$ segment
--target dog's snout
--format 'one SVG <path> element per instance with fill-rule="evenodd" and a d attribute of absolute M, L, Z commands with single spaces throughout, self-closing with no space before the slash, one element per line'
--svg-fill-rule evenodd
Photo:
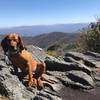
<path fill-rule="evenodd" d="M 13 46 L 9 46 L 13 49 L 16 47 Z"/>
<path fill-rule="evenodd" d="M 17 47 L 15 46 L 10 46 L 10 49 L 13 50 L 17 50 Z"/>

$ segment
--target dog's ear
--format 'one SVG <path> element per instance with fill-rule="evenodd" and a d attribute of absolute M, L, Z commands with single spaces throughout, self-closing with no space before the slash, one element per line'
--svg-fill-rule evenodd
<path fill-rule="evenodd" d="M 9 49 L 8 44 L 8 38 L 7 40 L 8 36 L 8 34 L 1 42 L 2 50 L 3 48 L 5 54 L 8 50 Z"/>
<path fill-rule="evenodd" d="M 18 36 L 18 40 L 19 40 L 18 46 L 20 50 L 21 51 L 25 49 L 21 36 Z"/>

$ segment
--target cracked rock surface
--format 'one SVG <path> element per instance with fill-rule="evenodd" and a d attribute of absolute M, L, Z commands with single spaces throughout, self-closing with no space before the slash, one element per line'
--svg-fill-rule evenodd
<path fill-rule="evenodd" d="M 54 83 L 47 82 L 49 81 L 43 81 L 44 87 L 42 90 L 38 90 L 37 88 L 32 87 L 28 87 L 19 80 L 17 76 L 12 74 L 11 71 L 13 69 L 12 65 L 7 63 L 8 62 L 7 59 L 5 61 L 5 56 L 2 54 L 0 54 L 0 100 L 82 100 L 86 99 L 85 100 L 99 100 L 100 98 L 99 94 L 95 94 L 96 89 L 100 94 L 99 88 L 100 84 L 100 71 L 98 71 L 100 67 L 100 54 L 95 53 L 91 52 L 84 53 L 84 54 L 76 52 L 67 52 L 63 57 L 63 59 L 60 59 L 47 55 L 46 52 L 41 49 L 41 48 L 30 45 L 31 46 L 27 46 L 28 51 L 30 51 L 33 55 L 34 58 L 38 60 L 45 61 L 47 66 L 47 69 L 45 74 L 44 74 L 46 78 L 52 81 Z M 84 94 L 85 95 L 89 94 L 87 92 L 94 93 L 89 97 L 93 96 L 93 97 L 95 96 L 99 98 L 94 99 L 90 99 L 87 96 L 84 97 Z M 3 99 L 2 95 L 3 96 L 5 96 L 8 98 Z M 86 92 L 82 92 L 81 90 L 86 91 L 88 91 Z M 83 99 L 81 98 L 83 95 Z M 89 99 L 87 99 L 85 97 L 86 97 Z"/>

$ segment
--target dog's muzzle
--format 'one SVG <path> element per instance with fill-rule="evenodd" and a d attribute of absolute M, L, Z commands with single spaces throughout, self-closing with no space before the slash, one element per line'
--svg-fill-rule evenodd
<path fill-rule="evenodd" d="M 15 46 L 9 46 L 9 49 L 14 52 L 15 51 L 17 51 L 17 47 Z"/>
<path fill-rule="evenodd" d="M 9 46 L 9 48 L 8 52 L 10 55 L 14 55 L 19 53 L 19 49 L 15 46 Z"/>

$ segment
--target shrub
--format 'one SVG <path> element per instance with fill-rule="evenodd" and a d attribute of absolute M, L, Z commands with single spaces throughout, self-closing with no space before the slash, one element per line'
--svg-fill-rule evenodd
<path fill-rule="evenodd" d="M 80 46 L 82 51 L 91 51 L 100 53 L 100 20 L 99 20 L 95 23 L 91 23 L 88 27 L 88 28 L 85 32 L 81 34 L 79 42 L 79 46 Z"/>

